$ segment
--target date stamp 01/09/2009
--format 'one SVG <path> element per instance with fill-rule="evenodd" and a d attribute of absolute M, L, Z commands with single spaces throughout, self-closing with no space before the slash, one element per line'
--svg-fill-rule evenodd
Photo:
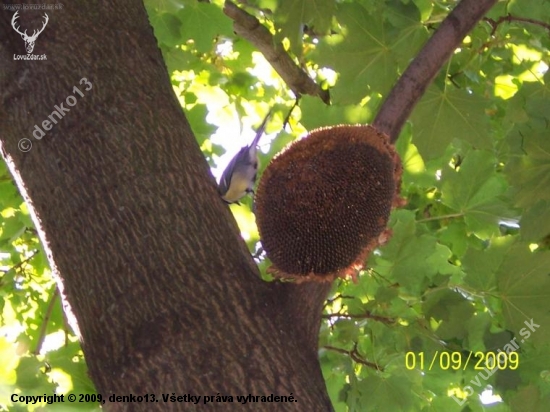
<path fill-rule="evenodd" d="M 426 370 L 430 371 L 437 367 L 443 370 L 465 370 L 469 364 L 473 365 L 474 370 L 483 370 L 487 369 L 491 370 L 495 368 L 502 370 L 506 369 L 515 370 L 519 367 L 519 356 L 517 352 L 483 352 L 479 351 L 466 353 L 455 351 L 451 352 L 443 351 L 436 351 L 429 359 L 429 365 L 424 352 L 407 352 L 405 358 L 405 367 L 410 370 L 415 369 Z"/>
<path fill-rule="evenodd" d="M 405 354 L 405 367 L 410 370 L 417 368 L 421 370 L 431 370 L 438 367 L 442 370 L 465 370 L 469 364 L 473 364 L 474 370 L 487 370 L 491 371 L 496 370 L 516 370 L 519 366 L 519 358 L 517 337 L 515 337 L 501 349 L 486 352 L 480 351 L 437 351 L 431 356 L 425 356 L 424 351 L 416 352 L 410 351 Z M 522 337 L 521 342 L 525 342 L 540 326 L 532 320 L 523 322 L 527 326 L 519 331 L 519 335 Z"/>

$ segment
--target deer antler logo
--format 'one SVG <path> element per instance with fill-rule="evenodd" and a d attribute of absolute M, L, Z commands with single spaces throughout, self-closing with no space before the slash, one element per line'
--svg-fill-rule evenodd
<path fill-rule="evenodd" d="M 48 15 L 45 12 L 45 20 L 41 29 L 39 30 L 34 30 L 33 35 L 28 37 L 26 29 L 25 32 L 21 32 L 17 26 L 16 28 L 16 21 L 18 17 L 18 12 L 17 10 L 13 17 L 11 22 L 12 26 L 17 33 L 21 35 L 25 43 L 25 47 L 28 54 L 32 53 L 37 39 L 39 35 L 44 29 L 48 23 L 49 19 Z"/>

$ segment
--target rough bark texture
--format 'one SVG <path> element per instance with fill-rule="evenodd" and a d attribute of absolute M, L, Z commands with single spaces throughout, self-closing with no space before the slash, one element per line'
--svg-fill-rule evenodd
<path fill-rule="evenodd" d="M 34 54 L 47 54 L 47 61 L 14 61 L 13 54 L 25 54 L 22 40 L 9 25 L 14 12 L 3 11 L 0 15 L 0 123 L 2 151 L 36 217 L 36 221 L 67 300 L 76 316 L 90 375 L 102 395 L 154 394 L 201 395 L 293 395 L 298 402 L 263 404 L 211 403 L 220 410 L 332 410 L 317 358 L 317 337 L 321 310 L 329 285 L 269 284 L 261 281 L 226 205 L 218 197 L 214 181 L 173 92 L 143 6 L 134 0 L 111 2 L 67 2 L 62 10 L 49 12 L 50 21 L 36 43 Z M 166 403 L 109 404 L 109 410 L 193 410 L 193 404 Z M 31 136 L 35 124 L 40 125 L 61 103 L 69 110 L 40 141 Z M 21 12 L 20 25 L 38 24 L 43 12 Z M 28 138 L 34 147 L 26 154 L 18 150 L 18 140 Z M 73 94 L 77 103 L 70 108 L 64 101 Z M 81 78 L 86 78 L 93 86 L 87 92 Z M 83 98 L 72 89 L 78 86 Z"/>

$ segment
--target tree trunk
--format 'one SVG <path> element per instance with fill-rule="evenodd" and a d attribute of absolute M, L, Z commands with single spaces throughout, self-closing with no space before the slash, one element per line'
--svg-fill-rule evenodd
<path fill-rule="evenodd" d="M 111 395 L 155 395 L 156 403 L 106 403 L 109 410 L 199 409 L 191 403 L 164 403 L 162 394 L 188 395 L 213 397 L 208 402 L 222 410 L 300 410 L 323 411 L 332 409 L 317 358 L 317 338 L 322 304 L 331 285 L 266 283 L 260 279 L 227 206 L 218 197 L 214 181 L 173 92 L 167 73 L 142 4 L 128 0 L 115 2 L 69 2 L 60 10 L 47 11 L 50 21 L 36 41 L 34 54 L 46 54 L 48 60 L 34 61 L 14 60 L 13 54 L 25 54 L 22 38 L 11 28 L 12 12 L 0 13 L 0 122 L 2 152 L 28 203 L 65 300 L 73 311 L 91 377 L 104 400 Z M 293 396 L 294 402 L 246 403 L 217 402 L 216 395 L 266 395 Z M 21 11 L 19 23 L 35 28 L 45 11 Z M 45 133 L 40 140 L 32 136 L 36 124 Z M 32 143 L 32 149 L 25 153 L 17 148 L 21 147 Z"/>

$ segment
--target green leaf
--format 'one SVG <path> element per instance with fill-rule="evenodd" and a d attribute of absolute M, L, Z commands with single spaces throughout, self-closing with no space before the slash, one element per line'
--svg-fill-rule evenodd
<path fill-rule="evenodd" d="M 320 358 L 321 366 L 327 389 L 328 393 L 333 401 L 333 406 L 336 412 L 347 412 L 348 410 L 344 401 L 340 395 L 346 385 L 346 376 L 341 369 L 341 357 L 332 359 L 331 357 L 321 355 Z"/>
<path fill-rule="evenodd" d="M 433 8 L 433 3 L 429 0 L 413 0 L 413 2 L 419 10 L 419 11 L 421 15 L 421 20 L 423 21 L 427 20 L 432 12 Z"/>
<path fill-rule="evenodd" d="M 532 384 L 521 388 L 516 393 L 512 395 L 508 401 L 513 411 L 547 412 L 550 401 L 550 394 L 542 397 L 540 392 L 536 385 Z"/>
<path fill-rule="evenodd" d="M 468 231 L 466 229 L 466 225 L 462 219 L 452 219 L 446 226 L 439 231 L 439 240 L 442 244 L 447 245 L 458 258 L 462 257 L 468 248 L 469 242 L 469 238 L 465 235 Z"/>
<path fill-rule="evenodd" d="M 163 54 L 167 67 L 168 71 L 171 73 L 175 71 L 188 70 L 192 69 L 199 64 L 199 59 L 196 54 L 188 50 L 182 50 L 182 48 L 171 48 L 167 50 L 163 50 Z"/>
<path fill-rule="evenodd" d="M 468 153 L 457 171 L 447 167 L 442 175 L 442 202 L 456 212 L 464 216 L 468 229 L 481 237 L 489 237 L 499 234 L 499 222 L 504 218 L 513 217 L 514 213 L 502 197 L 509 187 L 504 177 L 496 172 L 496 160 L 493 154 L 487 151 L 475 150 Z"/>
<path fill-rule="evenodd" d="M 384 12 L 389 22 L 399 30 L 392 34 L 391 39 L 391 50 L 401 68 L 407 67 L 411 60 L 418 52 L 428 39 L 428 32 L 425 27 L 421 22 L 420 12 L 413 3 L 405 4 L 399 1 L 395 1 L 392 7 L 387 7 Z"/>
<path fill-rule="evenodd" d="M 26 227 L 21 221 L 18 215 L 21 212 L 17 211 L 15 216 L 5 219 L 1 220 L 0 231 L 0 241 L 5 241 L 10 242 L 16 238 L 22 235 Z"/>
<path fill-rule="evenodd" d="M 24 390 L 29 391 L 29 396 L 31 390 L 33 394 L 53 393 L 56 386 L 49 382 L 44 372 L 44 363 L 40 362 L 33 355 L 28 357 L 22 357 L 16 370 L 17 374 L 17 385 Z"/>
<path fill-rule="evenodd" d="M 522 346 L 522 355 L 524 355 L 519 370 L 521 377 L 524 382 L 530 382 L 536 384 L 541 392 L 546 396 L 550 395 L 550 344 L 547 343 L 536 347 L 533 347 L 527 344 Z"/>
<path fill-rule="evenodd" d="M 69 343 L 56 350 L 50 352 L 44 357 L 52 369 L 59 369 L 71 376 L 75 387 L 79 388 L 81 393 L 93 393 L 94 389 L 94 386 L 90 379 L 85 362 L 83 362 L 83 356 L 78 342 L 69 342 Z"/>
<path fill-rule="evenodd" d="M 501 266 L 504 259 L 508 253 L 515 239 L 514 237 L 506 236 L 508 237 L 494 238 L 491 241 L 490 247 L 484 250 L 478 250 L 473 248 L 469 248 L 462 261 L 463 267 L 467 274 L 464 278 L 464 283 L 477 291 L 488 292 L 494 292 L 496 289 L 496 273 Z"/>
<path fill-rule="evenodd" d="M 388 38 L 387 28 L 379 17 L 370 15 L 366 9 L 357 3 L 344 3 L 338 5 L 336 16 L 342 27 L 342 34 L 328 36 L 320 42 L 319 46 L 313 56 L 319 64 L 331 68 L 340 74 L 337 84 L 331 91 L 331 96 L 334 103 L 347 104 L 360 102 L 369 91 L 385 94 L 395 81 L 396 59 L 391 50 L 391 44 Z"/>
<path fill-rule="evenodd" d="M 276 25 L 280 32 L 280 37 L 287 37 L 290 41 L 290 48 L 293 54 L 297 56 L 302 56 L 302 42 L 304 25 L 308 25 L 309 31 L 319 35 L 325 35 L 329 30 L 331 26 L 333 16 L 336 8 L 336 4 L 335 0 L 281 0 L 276 17 Z"/>
<path fill-rule="evenodd" d="M 411 383 L 406 377 L 398 376 L 382 377 L 378 375 L 371 374 L 364 380 L 359 382 L 353 387 L 351 396 L 355 396 L 359 399 L 359 404 L 357 408 L 352 410 L 368 412 L 372 411 L 381 412 L 386 412 L 405 411 L 413 409 L 413 398 L 407 395 L 411 390 Z"/>
<path fill-rule="evenodd" d="M 474 352 L 479 351 L 485 352 L 487 349 L 484 342 L 484 337 L 488 332 L 491 325 L 492 318 L 488 312 L 484 312 L 482 313 L 477 313 L 475 316 L 471 317 L 467 323 L 467 335 L 466 344 L 463 346 L 467 349 Z"/>
<path fill-rule="evenodd" d="M 450 255 L 448 248 L 438 243 L 434 236 L 427 234 L 417 236 L 413 212 L 401 210 L 394 213 L 392 220 L 393 235 L 388 244 L 381 249 L 381 254 L 375 258 L 377 269 L 382 275 L 389 276 L 400 284 L 407 291 L 417 293 L 428 285 L 429 281 L 437 274 L 450 274 L 459 271 L 448 262 Z"/>
<path fill-rule="evenodd" d="M 305 128 L 310 131 L 315 128 L 332 125 L 349 123 L 351 124 L 366 123 L 373 118 L 373 114 L 369 109 L 359 105 L 351 105 L 343 106 L 327 105 L 318 99 L 308 96 L 302 97 L 300 106 L 303 118 L 302 122 Z"/>
<path fill-rule="evenodd" d="M 218 5 L 212 3 L 196 2 L 192 2 L 184 7 L 177 15 L 181 21 L 181 34 L 183 42 L 192 39 L 198 52 L 210 52 L 213 48 L 215 39 L 220 35 L 233 36 L 231 20 L 224 15 L 221 9 Z"/>
<path fill-rule="evenodd" d="M 450 143 L 455 139 L 461 139 L 466 141 L 476 148 L 489 149 L 492 145 L 489 120 L 485 111 L 488 106 L 487 100 L 481 97 L 463 90 L 447 87 L 443 90 L 436 86 L 431 86 L 427 91 L 411 115 L 411 119 L 413 123 L 414 136 L 413 143 L 417 146 L 420 153 L 424 159 L 432 159 L 442 155 Z"/>
<path fill-rule="evenodd" d="M 530 207 L 540 200 L 550 200 L 550 191 L 546 189 L 550 186 L 550 141 L 547 130 L 543 131 L 524 129 L 509 136 L 508 143 L 512 151 L 512 155 L 505 168 L 505 172 L 513 188 L 513 193 L 515 204 L 520 207 Z"/>
<path fill-rule="evenodd" d="M 182 43 L 183 41 L 182 37 L 180 33 L 182 24 L 178 17 L 171 13 L 161 13 L 157 14 L 155 13 L 150 15 L 151 23 L 155 29 L 155 34 L 157 41 L 171 47 Z"/>
<path fill-rule="evenodd" d="M 200 145 L 207 139 L 215 132 L 216 128 L 212 125 L 206 122 L 205 121 L 207 110 L 205 106 L 201 104 L 197 104 L 190 110 L 186 111 L 185 115 L 191 125 L 194 134 Z"/>
<path fill-rule="evenodd" d="M 427 318 L 432 318 L 439 322 L 436 332 L 439 337 L 444 340 L 457 339 L 464 339 L 467 335 L 467 322 L 473 315 L 475 311 L 472 303 L 459 293 L 451 290 L 439 290 L 434 292 L 429 293 L 423 305 L 423 310 Z"/>
<path fill-rule="evenodd" d="M 508 3 L 508 12 L 518 17 L 535 19 L 535 20 L 544 22 L 550 21 L 550 3 L 545 0 L 513 0 Z"/>
<path fill-rule="evenodd" d="M 550 342 L 550 313 L 547 308 L 547 304 L 550 298 L 550 252 L 531 252 L 526 244 L 518 243 L 509 250 L 496 274 L 497 283 L 503 303 L 503 313 L 508 326 L 522 342 L 526 340 L 533 344 Z M 531 321 L 540 326 L 534 330 L 525 323 Z"/>
<path fill-rule="evenodd" d="M 550 201 L 546 200 L 540 200 L 531 207 L 526 208 L 520 221 L 520 233 L 524 240 L 529 241 L 538 241 L 550 234 Z"/>

